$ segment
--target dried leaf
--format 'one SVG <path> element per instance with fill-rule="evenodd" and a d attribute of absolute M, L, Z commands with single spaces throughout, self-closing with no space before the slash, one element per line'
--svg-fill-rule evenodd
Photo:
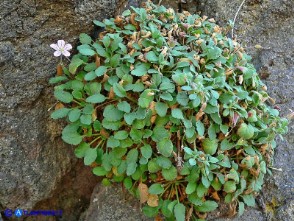
<path fill-rule="evenodd" d="M 186 216 L 186 221 L 190 221 L 192 216 L 194 207 L 192 205 L 188 211 L 187 215 Z"/>
<path fill-rule="evenodd" d="M 92 121 L 95 121 L 97 118 L 97 111 L 95 109 L 92 113 Z"/>
<path fill-rule="evenodd" d="M 216 201 L 220 201 L 220 198 L 217 191 L 216 191 L 211 194 L 213 199 L 218 200 Z"/>
<path fill-rule="evenodd" d="M 142 204 L 148 201 L 148 197 L 149 195 L 148 190 L 148 186 L 146 184 L 142 183 L 141 182 L 138 186 L 138 188 L 140 196 L 140 203 Z"/>
<path fill-rule="evenodd" d="M 157 207 L 158 205 L 158 199 L 159 201 L 158 196 L 159 195 L 151 194 L 148 196 L 147 204 L 151 207 Z"/>
<path fill-rule="evenodd" d="M 95 57 L 95 62 L 97 69 L 99 67 L 101 62 L 100 63 L 100 58 L 97 54 Z"/>
<path fill-rule="evenodd" d="M 203 103 L 199 111 L 196 115 L 196 117 L 195 115 L 196 121 L 200 121 L 198 120 L 204 115 L 204 111 L 207 105 L 206 101 L 205 103 Z"/>
<path fill-rule="evenodd" d="M 57 110 L 65 107 L 64 106 L 63 104 L 59 102 L 59 104 L 58 102 L 55 106 L 55 110 Z"/>
<path fill-rule="evenodd" d="M 113 99 L 115 96 L 114 90 L 112 86 L 109 92 L 108 98 L 111 99 Z"/>
<path fill-rule="evenodd" d="M 57 76 L 62 76 L 63 75 L 63 71 L 62 66 L 63 65 L 59 64 L 57 66 Z"/>

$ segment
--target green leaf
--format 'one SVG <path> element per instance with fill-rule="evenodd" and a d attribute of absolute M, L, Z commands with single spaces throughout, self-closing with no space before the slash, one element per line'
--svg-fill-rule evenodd
<path fill-rule="evenodd" d="M 191 194 L 195 191 L 196 191 L 196 188 L 197 186 L 195 182 L 188 182 L 186 189 L 186 192 L 188 195 Z"/>
<path fill-rule="evenodd" d="M 124 113 L 116 108 L 114 105 L 110 105 L 106 106 L 103 112 L 103 116 L 109 121 L 116 121 L 121 120 L 122 116 L 123 118 Z"/>
<path fill-rule="evenodd" d="M 49 83 L 51 84 L 55 84 L 68 79 L 66 76 L 58 76 L 50 78 Z"/>
<path fill-rule="evenodd" d="M 181 109 L 178 108 L 174 108 L 176 109 L 173 109 L 171 113 L 172 117 L 176 118 L 177 119 L 184 119 L 183 113 Z"/>
<path fill-rule="evenodd" d="M 224 191 L 227 193 L 232 193 L 236 191 L 236 185 L 235 181 L 227 181 L 226 183 L 225 181 L 224 187 Z"/>
<path fill-rule="evenodd" d="M 88 73 L 84 76 L 85 81 L 86 80 L 87 81 L 91 81 L 95 79 L 97 77 L 94 71 L 92 71 Z"/>
<path fill-rule="evenodd" d="M 162 205 L 161 210 L 163 215 L 168 218 L 172 216 L 173 215 L 172 210 L 171 212 L 168 208 L 168 205 L 172 202 L 169 200 L 164 200 Z"/>
<path fill-rule="evenodd" d="M 172 82 L 171 83 L 169 79 L 168 79 L 163 82 L 161 84 L 159 89 L 165 91 L 170 92 L 168 93 L 173 93 L 175 90 L 175 86 Z"/>
<path fill-rule="evenodd" d="M 181 86 L 186 84 L 187 78 L 186 80 L 186 75 L 182 73 L 175 73 L 177 74 L 173 74 L 172 77 L 173 81 L 179 85 Z"/>
<path fill-rule="evenodd" d="M 222 124 L 222 120 L 219 115 L 219 113 L 212 113 L 214 114 L 210 114 L 210 116 L 213 120 L 214 122 L 220 125 Z"/>
<path fill-rule="evenodd" d="M 150 67 L 150 64 L 143 63 L 139 63 L 141 64 L 136 65 L 134 69 L 134 70 L 131 71 L 131 74 L 135 76 L 141 76 L 145 75 Z"/>
<path fill-rule="evenodd" d="M 118 140 L 123 140 L 127 138 L 128 136 L 128 132 L 126 131 L 119 131 L 114 134 L 114 138 Z"/>
<path fill-rule="evenodd" d="M 196 191 L 198 196 L 199 197 L 203 197 L 207 192 L 208 190 L 201 182 L 197 187 Z"/>
<path fill-rule="evenodd" d="M 201 180 L 201 181 L 204 186 L 204 187 L 209 188 L 210 184 L 210 182 L 206 176 L 202 175 Z"/>
<path fill-rule="evenodd" d="M 234 143 L 230 143 L 227 139 L 224 139 L 221 143 L 221 150 L 225 151 L 223 150 L 229 150 L 233 148 L 234 147 Z"/>
<path fill-rule="evenodd" d="M 105 129 L 114 130 L 118 130 L 120 127 L 121 126 L 121 122 L 119 121 L 108 121 L 108 120 L 104 118 L 102 121 L 102 125 Z"/>
<path fill-rule="evenodd" d="M 151 146 L 148 144 L 145 145 L 140 148 L 142 156 L 147 159 L 149 159 L 152 155 L 153 152 Z"/>
<path fill-rule="evenodd" d="M 95 169 L 94 167 L 92 171 L 93 173 L 94 174 L 98 176 L 105 176 L 108 172 L 103 168 L 105 167 L 95 167 Z"/>
<path fill-rule="evenodd" d="M 120 55 L 119 54 L 115 54 L 115 55 L 111 57 L 110 62 L 110 66 L 114 68 L 118 66 L 120 62 Z"/>
<path fill-rule="evenodd" d="M 170 157 L 171 154 L 173 150 L 173 144 L 170 139 L 165 138 L 165 139 L 160 140 L 157 144 L 158 151 L 164 156 L 166 157 Z"/>
<path fill-rule="evenodd" d="M 165 169 L 169 169 L 172 165 L 172 163 L 170 159 L 166 157 L 160 156 L 156 158 L 157 164 L 161 167 Z"/>
<path fill-rule="evenodd" d="M 240 218 L 241 214 L 242 216 L 245 210 L 244 203 L 243 202 L 239 202 L 238 206 L 239 204 L 238 209 L 238 215 Z"/>
<path fill-rule="evenodd" d="M 203 148 L 205 153 L 212 155 L 216 153 L 218 146 L 218 141 L 217 139 L 213 139 L 205 138 L 202 142 Z"/>
<path fill-rule="evenodd" d="M 181 105 L 183 106 L 187 106 L 188 105 L 189 99 L 186 93 L 187 92 L 179 92 L 176 97 L 177 102 Z"/>
<path fill-rule="evenodd" d="M 96 50 L 96 52 L 97 52 L 99 56 L 106 57 L 108 57 L 108 55 L 103 46 L 97 43 L 94 43 L 93 46 Z"/>
<path fill-rule="evenodd" d="M 151 89 L 146 89 L 140 96 L 140 97 L 138 101 L 138 105 L 143 108 L 148 108 L 150 104 L 151 100 L 152 102 L 154 98 L 154 95 L 152 94 L 154 94 Z"/>
<path fill-rule="evenodd" d="M 59 119 L 67 116 L 70 110 L 71 109 L 65 108 L 60 108 L 62 109 L 58 109 L 53 112 L 52 111 L 51 118 L 54 119 Z"/>
<path fill-rule="evenodd" d="M 132 179 L 130 177 L 126 177 L 123 182 L 124 185 L 126 189 L 130 190 L 132 188 L 133 184 Z"/>
<path fill-rule="evenodd" d="M 243 197 L 242 195 L 244 203 L 249 206 L 254 207 L 255 205 L 255 199 L 253 195 L 251 194 L 247 195 L 243 195 Z"/>
<path fill-rule="evenodd" d="M 97 20 L 94 20 L 93 23 L 97 26 L 104 28 L 106 25 L 104 23 Z"/>
<path fill-rule="evenodd" d="M 125 101 L 120 102 L 117 106 L 118 110 L 122 111 L 126 113 L 130 113 L 131 109 L 131 107 L 129 103 Z"/>
<path fill-rule="evenodd" d="M 81 110 L 79 109 L 72 109 L 69 113 L 68 115 L 69 119 L 70 122 L 74 122 L 78 120 L 79 119 L 81 114 Z"/>
<path fill-rule="evenodd" d="M 126 159 L 128 163 L 133 162 L 137 162 L 139 154 L 138 150 L 136 149 L 132 149 L 128 152 L 127 157 Z"/>
<path fill-rule="evenodd" d="M 77 131 L 79 127 L 78 125 L 74 124 L 69 124 L 63 129 L 62 134 L 62 138 L 66 143 L 74 145 L 78 145 L 82 140 L 82 137 Z"/>
<path fill-rule="evenodd" d="M 152 184 L 149 188 L 148 190 L 150 194 L 160 194 L 164 192 L 164 189 L 161 184 Z"/>
<path fill-rule="evenodd" d="M 200 121 L 197 121 L 196 124 L 196 128 L 199 135 L 200 136 L 204 136 L 205 130 L 204 124 Z"/>
<path fill-rule="evenodd" d="M 113 148 L 118 147 L 119 147 L 120 143 L 119 140 L 116 139 L 112 136 L 110 136 L 107 140 L 107 147 Z"/>
<path fill-rule="evenodd" d="M 168 181 L 172 181 L 176 179 L 177 177 L 177 171 L 176 167 L 172 166 L 168 169 L 162 169 L 162 174 L 164 178 Z"/>
<path fill-rule="evenodd" d="M 161 170 L 161 167 L 157 164 L 156 159 L 151 159 L 148 163 L 148 171 L 151 173 L 155 173 Z"/>
<path fill-rule="evenodd" d="M 81 142 L 83 143 L 79 143 L 81 144 L 76 148 L 74 152 L 77 158 L 83 158 L 85 155 L 85 151 L 86 153 L 87 149 L 91 148 L 89 144 L 84 142 Z"/>
<path fill-rule="evenodd" d="M 73 57 L 73 58 L 70 64 L 69 65 L 69 71 L 71 74 L 75 74 L 76 71 L 78 67 L 84 63 L 84 61 L 76 57 Z"/>
<path fill-rule="evenodd" d="M 159 116 L 163 117 L 166 116 L 167 111 L 168 109 L 168 105 L 166 103 L 158 102 L 157 102 L 155 106 L 155 109 Z"/>
<path fill-rule="evenodd" d="M 130 136 L 134 141 L 139 142 L 139 141 L 141 142 L 143 134 L 143 131 L 141 130 L 134 129 L 132 128 L 130 132 Z"/>
<path fill-rule="evenodd" d="M 91 44 L 92 40 L 90 36 L 88 34 L 82 33 L 81 33 L 79 37 L 81 43 L 84 44 Z"/>
<path fill-rule="evenodd" d="M 245 124 L 247 123 L 242 123 L 239 128 L 237 132 L 238 135 L 246 140 L 247 140 L 253 137 L 254 135 L 254 128 L 250 125 Z"/>
<path fill-rule="evenodd" d="M 89 165 L 93 163 L 96 160 L 97 156 L 97 149 L 95 148 L 96 149 L 92 148 L 90 148 L 85 152 L 84 163 L 85 165 Z"/>
<path fill-rule="evenodd" d="M 208 200 L 204 202 L 203 202 L 201 206 L 197 206 L 195 207 L 196 211 L 203 212 L 210 212 L 215 210 L 218 206 L 218 205 L 215 201 Z"/>
<path fill-rule="evenodd" d="M 179 203 L 175 205 L 174 210 L 174 214 L 176 218 L 177 221 L 185 221 L 185 219 L 186 207 L 181 203 Z"/>
<path fill-rule="evenodd" d="M 114 85 L 113 83 L 113 88 L 114 92 L 118 97 L 122 98 L 127 96 L 127 94 L 125 90 L 122 85 L 118 84 L 120 83 L 115 83 Z"/>
<path fill-rule="evenodd" d="M 158 62 L 158 58 L 154 52 L 152 51 L 151 51 L 146 54 L 146 58 L 149 62 L 153 63 L 151 62 L 155 63 L 153 62 Z"/>
<path fill-rule="evenodd" d="M 99 77 L 104 75 L 107 71 L 107 67 L 105 66 L 99 66 L 95 71 L 96 76 Z"/>
<path fill-rule="evenodd" d="M 129 163 L 127 165 L 127 171 L 126 172 L 127 176 L 133 175 L 136 171 L 137 167 L 137 163 L 133 162 Z"/>
<path fill-rule="evenodd" d="M 86 102 L 93 103 L 101 103 L 105 101 L 106 99 L 106 97 L 104 95 L 100 94 L 95 94 L 91 96 L 86 99 Z"/>
<path fill-rule="evenodd" d="M 163 92 L 160 96 L 161 99 L 168 101 L 173 101 L 173 98 L 171 94 L 166 92 L 164 94 Z"/>
<path fill-rule="evenodd" d="M 87 115 L 82 115 L 80 118 L 81 123 L 86 125 L 90 125 L 92 122 L 92 115 L 86 114 Z"/>
<path fill-rule="evenodd" d="M 150 218 L 155 217 L 158 213 L 158 208 L 156 207 L 151 207 L 147 205 L 143 207 L 142 210 L 144 214 L 145 215 Z"/>
<path fill-rule="evenodd" d="M 83 55 L 88 56 L 92 56 L 96 54 L 97 53 L 93 50 L 89 48 L 78 48 L 80 54 L 81 53 Z"/>
<path fill-rule="evenodd" d="M 55 90 L 54 92 L 54 96 L 60 101 L 64 103 L 68 103 L 72 102 L 73 98 L 72 94 L 68 92 L 61 90 Z"/>

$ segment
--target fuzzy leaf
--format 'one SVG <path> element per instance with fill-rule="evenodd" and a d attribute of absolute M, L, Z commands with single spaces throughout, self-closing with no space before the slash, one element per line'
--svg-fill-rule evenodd
<path fill-rule="evenodd" d="M 101 103 L 105 101 L 106 99 L 106 97 L 104 95 L 100 94 L 97 94 L 93 95 L 87 98 L 86 101 L 86 102 L 93 103 Z"/>
<path fill-rule="evenodd" d="M 155 109 L 159 116 L 163 117 L 166 116 L 167 111 L 168 109 L 168 105 L 165 103 L 161 102 L 157 102 L 155 106 Z"/>
<path fill-rule="evenodd" d="M 201 206 L 197 206 L 195 207 L 196 211 L 203 212 L 210 212 L 215 210 L 218 206 L 218 204 L 214 201 L 208 200 L 204 202 L 203 203 Z"/>
<path fill-rule="evenodd" d="M 107 67 L 103 66 L 99 66 L 95 71 L 96 76 L 99 77 L 104 75 L 107 71 Z"/>
<path fill-rule="evenodd" d="M 64 103 L 68 103 L 72 102 L 73 98 L 72 94 L 66 91 L 60 90 L 55 90 L 54 92 L 54 96 L 60 101 Z"/>
<path fill-rule="evenodd" d="M 81 33 L 79 37 L 81 43 L 84 44 L 91 44 L 92 40 L 90 36 L 88 34 L 82 33 Z"/>
<path fill-rule="evenodd" d="M 149 188 L 149 193 L 152 194 L 160 194 L 164 192 L 164 189 L 161 184 L 152 184 Z"/>
<path fill-rule="evenodd" d="M 174 210 L 174 214 L 176 218 L 177 221 L 185 221 L 185 219 L 186 207 L 181 203 L 179 203 L 175 205 Z"/>
<path fill-rule="evenodd" d="M 165 139 L 167 138 L 160 140 L 157 144 L 158 151 L 163 155 L 163 156 L 168 157 L 170 156 L 173 150 L 173 144 L 170 139 Z"/>
<path fill-rule="evenodd" d="M 113 88 L 114 92 L 118 97 L 122 98 L 127 96 L 127 94 L 125 90 L 122 85 L 121 85 L 117 83 L 115 83 L 114 85 L 113 83 Z"/>
<path fill-rule="evenodd" d="M 97 149 L 95 148 L 96 149 L 92 148 L 90 148 L 85 152 L 84 163 L 85 165 L 89 165 L 95 161 L 97 157 Z"/>
<path fill-rule="evenodd" d="M 82 140 L 82 137 L 77 131 L 79 127 L 78 125 L 73 124 L 69 124 L 63 129 L 62 134 L 62 138 L 66 143 L 74 145 L 78 145 Z"/>
<path fill-rule="evenodd" d="M 164 178 L 168 181 L 172 181 L 176 179 L 177 177 L 177 171 L 176 167 L 172 166 L 168 169 L 162 169 L 162 174 Z"/>
<path fill-rule="evenodd" d="M 54 111 L 51 115 L 51 118 L 54 119 L 59 119 L 67 116 L 70 110 L 71 109 L 65 108 L 60 108 L 62 109 L 58 109 Z"/>
<path fill-rule="evenodd" d="M 181 109 L 177 108 L 173 109 L 171 114 L 172 116 L 173 117 L 177 119 L 184 119 L 183 113 Z"/>

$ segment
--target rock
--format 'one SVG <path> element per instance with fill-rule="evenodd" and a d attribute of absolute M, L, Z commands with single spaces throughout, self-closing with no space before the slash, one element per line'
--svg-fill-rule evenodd
<path fill-rule="evenodd" d="M 88 202 L 93 188 L 98 181 L 89 168 L 83 166 L 76 158 L 73 153 L 73 147 L 64 144 L 60 138 L 63 122 L 50 120 L 50 110 L 55 102 L 52 93 L 52 88 L 48 83 L 48 79 L 55 74 L 55 70 L 58 59 L 53 56 L 53 50 L 48 46 L 60 39 L 64 39 L 74 45 L 80 33 L 85 32 L 90 33 L 93 28 L 91 24 L 93 18 L 100 20 L 110 16 L 114 11 L 116 1 L 111 3 L 106 0 L 79 1 L 71 0 L 61 1 L 4 0 L 0 2 L 1 11 L 0 16 L 0 132 L 0 211 L 5 208 L 39 209 L 64 209 L 64 220 L 76 220 Z"/>
<path fill-rule="evenodd" d="M 80 221 L 110 221 L 114 220 L 125 221 L 139 221 L 137 220 L 144 221 L 152 220 L 154 219 L 149 219 L 145 217 L 142 213 L 140 208 L 139 201 L 132 196 L 127 193 L 126 190 L 123 193 L 121 185 L 116 185 L 105 187 L 101 184 L 98 184 L 95 188 L 92 195 L 90 204 L 89 208 L 86 212 L 81 218 Z"/>

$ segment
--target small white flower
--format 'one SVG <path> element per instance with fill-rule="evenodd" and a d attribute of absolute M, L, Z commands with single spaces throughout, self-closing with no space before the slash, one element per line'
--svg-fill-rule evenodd
<path fill-rule="evenodd" d="M 64 40 L 59 40 L 58 39 L 57 44 L 52 44 L 49 46 L 55 50 L 54 55 L 56 57 L 60 57 L 58 56 L 64 55 L 65 57 L 69 57 L 70 55 L 69 49 L 70 50 L 72 49 L 72 45 L 70 44 L 66 44 Z"/>

